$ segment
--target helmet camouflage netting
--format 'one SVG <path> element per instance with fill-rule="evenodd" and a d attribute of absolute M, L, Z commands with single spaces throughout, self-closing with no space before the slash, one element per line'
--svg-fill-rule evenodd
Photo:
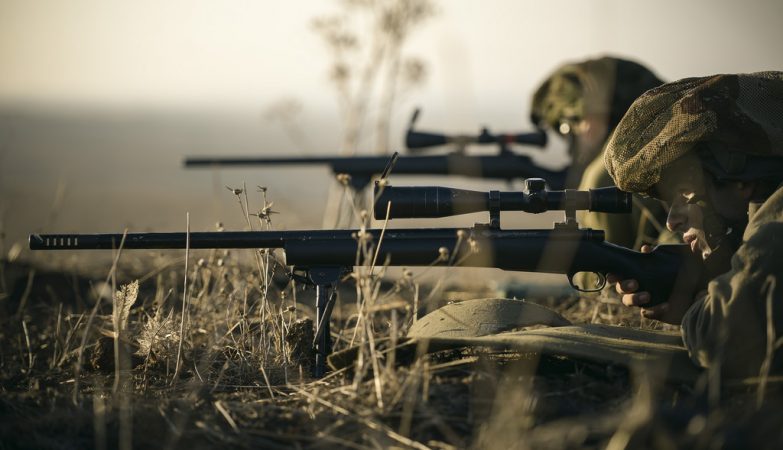
<path fill-rule="evenodd" d="M 750 155 L 772 157 L 783 157 L 783 72 L 769 72 L 745 74 L 725 74 L 696 78 L 688 78 L 663 85 L 647 92 L 636 100 L 618 125 L 607 146 L 605 153 L 605 164 L 610 175 L 621 189 L 633 192 L 646 192 L 660 180 L 662 170 L 696 148 L 704 149 L 721 164 L 723 173 L 740 172 L 745 169 L 745 159 Z"/>
<path fill-rule="evenodd" d="M 576 122 L 590 115 L 603 115 L 609 118 L 609 129 L 614 128 L 635 99 L 645 91 L 663 83 L 649 69 L 635 62 L 613 57 L 604 57 L 576 63 L 571 63 L 561 66 L 544 81 L 534 94 L 531 107 L 531 121 L 538 126 L 546 125 L 557 130 L 562 122 Z"/>

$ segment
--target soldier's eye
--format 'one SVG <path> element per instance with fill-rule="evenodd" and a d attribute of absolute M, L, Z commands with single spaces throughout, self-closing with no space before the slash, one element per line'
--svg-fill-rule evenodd
<path fill-rule="evenodd" d="M 578 132 L 580 128 L 583 121 L 577 117 L 569 115 L 560 118 L 560 122 L 557 131 L 560 135 L 565 136 L 570 136 Z"/>
<path fill-rule="evenodd" d="M 705 207 L 706 205 L 706 199 L 703 195 L 692 193 L 693 194 L 683 195 L 686 199 L 686 203 L 690 205 L 696 205 L 701 207 Z"/>

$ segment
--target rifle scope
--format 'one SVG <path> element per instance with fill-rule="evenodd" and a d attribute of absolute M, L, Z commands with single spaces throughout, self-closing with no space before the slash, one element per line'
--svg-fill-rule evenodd
<path fill-rule="evenodd" d="M 449 135 L 440 133 L 413 130 L 420 113 L 420 109 L 416 108 L 411 118 L 405 139 L 406 146 L 410 151 L 414 152 L 436 146 L 441 146 L 451 144 L 461 147 L 472 144 L 499 144 L 502 152 L 508 152 L 508 144 L 519 144 L 538 147 L 545 147 L 547 142 L 547 133 L 539 129 L 534 132 L 493 134 L 485 126 L 478 135 Z"/>
<path fill-rule="evenodd" d="M 519 144 L 540 147 L 544 147 L 547 141 L 547 137 L 546 133 L 540 130 L 526 133 L 506 134 L 493 135 L 486 129 L 482 129 L 481 133 L 475 136 L 467 135 L 456 135 L 452 136 L 443 134 L 430 132 L 408 131 L 406 135 L 406 147 L 411 151 L 450 144 L 462 145 L 477 144 L 500 144 L 498 145 Z"/>
<path fill-rule="evenodd" d="M 614 187 L 591 189 L 587 191 L 573 190 L 547 190 L 544 179 L 526 179 L 527 192 L 504 192 L 494 191 L 484 192 L 442 187 L 400 187 L 386 186 L 381 189 L 377 182 L 375 188 L 376 203 L 374 209 L 374 218 L 380 220 L 386 219 L 387 206 L 390 202 L 389 218 L 437 218 L 484 211 L 522 211 L 530 213 L 540 213 L 552 210 L 563 210 L 567 211 L 582 210 L 610 213 L 629 213 L 632 205 L 631 194 Z"/>

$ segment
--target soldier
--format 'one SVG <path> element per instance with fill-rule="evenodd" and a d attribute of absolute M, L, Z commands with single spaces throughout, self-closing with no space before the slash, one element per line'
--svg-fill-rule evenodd
<path fill-rule="evenodd" d="M 641 306 L 643 316 L 672 323 L 681 323 L 684 342 L 694 362 L 702 366 L 718 369 L 726 376 L 739 377 L 781 372 L 783 366 L 781 334 L 783 330 L 783 150 L 783 72 L 763 72 L 754 74 L 724 75 L 685 79 L 648 91 L 635 102 L 619 124 L 606 149 L 604 163 L 619 188 L 668 201 L 670 208 L 666 224 L 671 231 L 679 233 L 704 263 L 681 274 L 681 283 L 666 303 L 648 308 L 643 307 L 650 299 L 649 293 L 636 291 L 637 281 L 612 278 L 625 305 Z"/>
<path fill-rule="evenodd" d="M 611 57 L 601 58 L 563 65 L 547 78 L 534 94 L 531 109 L 531 120 L 539 126 L 557 131 L 570 141 L 570 152 L 572 159 L 568 183 L 581 189 L 609 186 L 614 184 L 603 164 L 603 148 L 609 136 L 634 100 L 647 90 L 660 85 L 662 81 L 646 67 L 632 61 Z M 633 214 L 625 215 L 597 213 L 580 213 L 579 220 L 582 226 L 604 230 L 607 241 L 629 248 L 639 248 L 642 243 L 655 243 L 661 240 L 660 232 L 664 231 L 663 222 L 666 216 L 665 209 L 657 200 L 634 198 Z M 670 240 L 668 235 L 662 240 Z"/>

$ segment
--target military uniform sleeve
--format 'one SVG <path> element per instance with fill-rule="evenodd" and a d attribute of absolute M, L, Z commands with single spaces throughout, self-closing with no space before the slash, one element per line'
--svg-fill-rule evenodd
<path fill-rule="evenodd" d="M 682 326 L 683 340 L 694 362 L 704 367 L 720 364 L 722 373 L 730 378 L 760 375 L 761 366 L 767 357 L 768 337 L 778 338 L 783 332 L 783 221 L 781 215 L 783 204 L 783 189 L 779 189 L 759 210 L 751 221 L 743 237 L 744 242 L 732 257 L 730 270 L 714 279 L 709 283 L 706 295 L 694 303 L 683 318 Z M 783 349 L 778 348 L 771 369 L 775 371 L 780 368 Z M 768 307 L 772 308 L 772 315 L 767 314 Z"/>

